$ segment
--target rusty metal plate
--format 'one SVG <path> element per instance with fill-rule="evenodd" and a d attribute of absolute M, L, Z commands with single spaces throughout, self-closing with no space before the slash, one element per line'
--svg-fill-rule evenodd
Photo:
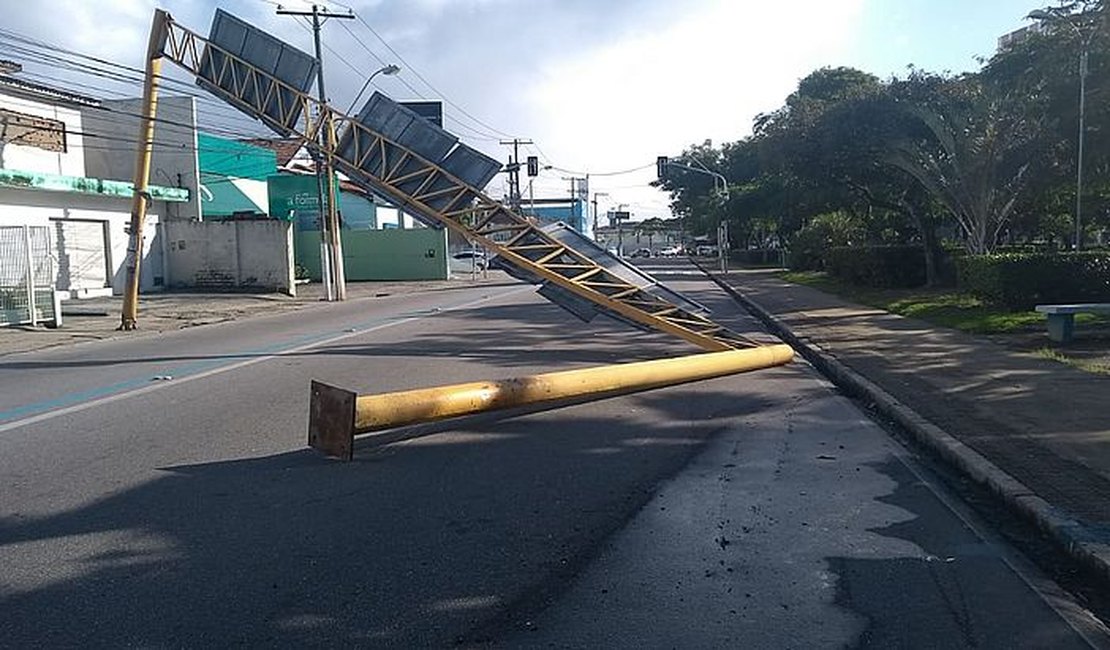
<path fill-rule="evenodd" d="M 354 419 L 357 394 L 313 380 L 311 384 L 311 391 L 308 436 L 308 445 L 331 457 L 349 461 L 353 459 Z"/>

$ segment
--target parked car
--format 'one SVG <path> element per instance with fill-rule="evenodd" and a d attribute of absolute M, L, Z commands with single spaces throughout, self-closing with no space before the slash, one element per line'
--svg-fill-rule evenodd
<path fill-rule="evenodd" d="M 717 247 L 708 245 L 699 245 L 696 249 L 696 255 L 700 257 L 713 257 L 717 256 L 718 252 Z"/>
<path fill-rule="evenodd" d="M 679 256 L 683 254 L 683 248 L 679 245 L 667 247 L 662 249 L 659 254 L 663 257 L 674 257 Z"/>
<path fill-rule="evenodd" d="M 451 256 L 451 270 L 457 272 L 468 272 L 473 269 L 480 270 L 486 270 L 488 263 L 487 256 L 485 251 L 481 249 L 459 251 Z"/>
<path fill-rule="evenodd" d="M 632 258 L 649 258 L 653 257 L 653 252 L 648 248 L 639 248 L 632 252 L 630 256 Z"/>

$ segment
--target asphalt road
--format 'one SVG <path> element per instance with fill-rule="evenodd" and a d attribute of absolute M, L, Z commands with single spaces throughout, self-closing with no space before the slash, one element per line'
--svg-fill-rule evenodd
<path fill-rule="evenodd" d="M 1102 642 L 1100 627 L 975 520 L 891 439 L 803 364 L 512 417 L 486 416 L 410 429 L 414 439 L 382 447 L 362 439 L 351 464 L 327 460 L 304 448 L 309 379 L 375 392 L 697 352 L 683 343 L 607 322 L 581 323 L 522 287 L 460 287 L 454 290 L 355 301 L 149 337 L 0 357 L 0 647 L 116 646 L 191 647 L 242 645 L 406 647 L 489 645 L 509 647 L 1085 647 Z M 758 327 L 703 277 L 674 275 L 674 285 L 714 309 L 714 317 L 743 332 Z"/>

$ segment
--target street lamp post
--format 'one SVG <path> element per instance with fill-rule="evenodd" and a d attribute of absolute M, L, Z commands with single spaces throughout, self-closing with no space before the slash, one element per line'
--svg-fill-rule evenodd
<path fill-rule="evenodd" d="M 1090 44 L 1097 29 L 1089 28 L 1086 34 L 1071 19 L 1069 14 L 1062 14 L 1059 10 L 1036 10 L 1029 13 L 1026 18 L 1051 23 L 1065 23 L 1072 28 L 1080 40 L 1080 51 L 1078 64 L 1079 92 L 1076 176 L 1076 193 L 1074 249 L 1078 253 L 1082 247 L 1082 204 L 1084 149 L 1085 139 L 1085 108 L 1086 80 L 1089 73 L 1088 64 Z"/>
<path fill-rule="evenodd" d="M 1077 148 L 1077 178 L 1075 228 L 1075 251 L 1080 252 L 1082 245 L 1082 234 L 1081 221 L 1085 130 L 1085 105 L 1086 79 L 1088 75 L 1088 52 L 1090 41 L 1090 35 L 1084 41 L 1079 61 L 1079 102 Z"/>
<path fill-rule="evenodd" d="M 394 75 L 400 72 L 401 68 L 394 64 L 387 64 L 380 68 L 370 75 L 352 102 L 346 112 L 348 116 L 355 107 L 362 95 L 367 89 L 375 77 L 380 74 L 387 75 Z"/>

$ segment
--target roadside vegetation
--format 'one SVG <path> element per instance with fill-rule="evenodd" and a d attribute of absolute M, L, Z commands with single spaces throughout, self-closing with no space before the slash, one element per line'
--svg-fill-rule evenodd
<path fill-rule="evenodd" d="M 884 289 L 859 286 L 841 281 L 824 272 L 816 271 L 784 272 L 781 277 L 790 282 L 807 285 L 861 304 L 904 316 L 920 319 L 938 325 L 974 334 L 1004 334 L 1025 331 L 1037 331 L 1044 329 L 1044 316 L 1035 312 L 1023 311 L 1017 312 L 984 302 L 976 297 L 951 289 Z"/>
<path fill-rule="evenodd" d="M 1030 4 L 1030 29 L 1015 35 L 975 72 L 954 74 L 909 67 L 905 75 L 882 79 L 855 68 L 820 68 L 802 79 L 783 104 L 755 117 L 751 135 L 717 145 L 708 141 L 688 147 L 656 183 L 671 196 L 671 205 L 689 235 L 712 238 L 723 221 L 729 228 L 730 259 L 747 266 L 786 265 L 789 280 L 808 284 L 864 304 L 972 333 L 1006 336 L 1044 330 L 1044 317 L 1032 310 L 1037 304 L 1110 302 L 1110 76 L 1110 23 L 1106 0 L 1076 0 L 1043 7 Z M 1082 189 L 1078 196 L 1080 55 L 1087 57 Z M 1076 326 L 1107 323 L 1107 319 L 1081 313 Z M 709 169 L 728 180 L 728 192 L 720 191 L 718 180 L 698 169 Z"/>
<path fill-rule="evenodd" d="M 907 317 L 915 318 L 937 325 L 979 335 L 1010 334 L 1024 332 L 1044 332 L 1044 315 L 1028 310 L 1014 310 L 985 301 L 954 289 L 937 288 L 933 289 L 884 289 L 860 286 L 842 281 L 824 272 L 815 271 L 783 272 L 780 277 L 789 282 L 806 285 L 842 297 L 851 301 Z M 1078 314 L 1076 320 L 1078 326 L 1102 324 L 1110 325 L 1110 319 L 1089 314 Z"/>
<path fill-rule="evenodd" d="M 1110 363 L 1099 361 L 1092 361 L 1085 359 L 1070 356 L 1059 350 L 1052 348 L 1046 347 L 1035 350 L 1034 355 L 1042 358 L 1063 363 L 1084 371 L 1092 373 L 1110 375 Z"/>

